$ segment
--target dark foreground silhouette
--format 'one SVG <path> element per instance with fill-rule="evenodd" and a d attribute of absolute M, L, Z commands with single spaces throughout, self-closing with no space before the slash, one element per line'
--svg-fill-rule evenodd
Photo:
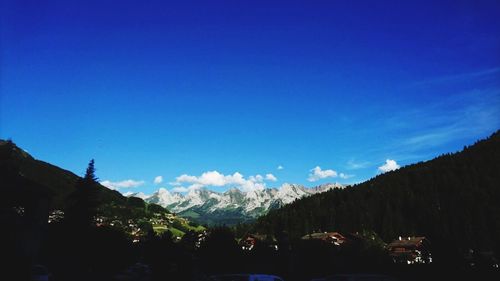
<path fill-rule="evenodd" d="M 187 233 L 180 241 L 176 241 L 168 231 L 159 236 L 152 233 L 138 243 L 132 243 L 123 232 L 109 227 L 93 227 L 81 228 L 65 223 L 49 224 L 47 234 L 36 257 L 30 259 L 19 250 L 19 237 L 11 236 L 6 238 L 5 233 L 13 234 L 13 231 L 3 231 L 2 240 L 2 260 L 7 261 L 3 274 L 11 277 L 4 280 L 32 280 L 34 274 L 44 268 L 48 272 L 49 280 L 211 280 L 210 276 L 225 274 L 248 273 L 273 274 L 289 281 L 311 280 L 339 274 L 371 274 L 389 276 L 395 280 L 500 280 L 499 270 L 488 265 L 479 263 L 472 267 L 457 261 L 437 262 L 427 265 L 396 265 L 385 252 L 364 249 L 358 246 L 343 249 L 317 241 L 278 241 L 280 248 L 277 250 L 265 244 L 257 245 L 250 251 L 242 250 L 230 229 L 223 227 L 214 228 L 200 245 L 197 233 Z"/>

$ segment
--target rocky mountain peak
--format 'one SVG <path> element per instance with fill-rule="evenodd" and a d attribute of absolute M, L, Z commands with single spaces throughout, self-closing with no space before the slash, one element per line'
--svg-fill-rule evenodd
<path fill-rule="evenodd" d="M 146 201 L 159 204 L 176 213 L 189 215 L 196 214 L 202 217 L 225 216 L 223 215 L 229 213 L 233 216 L 239 217 L 243 220 L 257 217 L 266 213 L 270 210 L 292 202 L 297 199 L 317 193 L 325 191 L 335 187 L 344 187 L 339 184 L 327 184 L 311 188 L 307 188 L 301 185 L 287 183 L 277 188 L 268 188 L 260 190 L 244 191 L 237 188 L 231 188 L 224 192 L 217 192 L 204 188 L 194 188 L 183 194 L 170 192 L 166 189 L 162 188 L 150 196 L 145 197 Z"/>

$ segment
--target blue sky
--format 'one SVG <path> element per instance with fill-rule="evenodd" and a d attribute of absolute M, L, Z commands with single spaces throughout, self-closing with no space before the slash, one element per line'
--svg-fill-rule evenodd
<path fill-rule="evenodd" d="M 164 1 L 74 1 L 7 1 L 1 3 L 1 31 L 0 138 L 10 138 L 35 157 L 82 175 L 90 158 L 95 158 L 98 178 L 124 191 L 152 192 L 160 187 L 180 189 L 201 186 L 223 191 L 233 185 L 245 189 L 280 186 L 284 182 L 314 185 L 329 182 L 352 183 L 366 180 L 381 172 L 457 150 L 500 129 L 500 1 L 347 1 Z M 162 176 L 162 183 L 153 183 L 156 176 Z"/>

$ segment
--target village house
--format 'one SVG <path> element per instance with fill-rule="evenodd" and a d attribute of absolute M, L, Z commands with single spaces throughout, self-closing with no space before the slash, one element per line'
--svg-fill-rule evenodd
<path fill-rule="evenodd" d="M 195 244 L 195 248 L 199 249 L 201 246 L 206 240 L 208 234 L 206 230 L 203 231 L 198 233 L 197 234 Z"/>
<path fill-rule="evenodd" d="M 348 240 L 343 235 L 337 232 L 321 232 L 319 233 L 313 233 L 305 235 L 300 239 L 305 240 L 318 240 L 333 244 L 336 246 L 339 246 L 345 243 Z"/>
<path fill-rule="evenodd" d="M 416 264 L 422 264 L 431 263 L 432 259 L 430 249 L 430 242 L 424 237 L 409 237 L 403 238 L 400 236 L 399 238 L 390 243 L 387 247 L 389 251 L 390 255 L 395 263 Z"/>
<path fill-rule="evenodd" d="M 52 210 L 49 215 L 48 219 L 48 223 L 55 223 L 60 222 L 64 219 L 65 215 L 64 211 L 60 210 Z"/>
<path fill-rule="evenodd" d="M 239 243 L 240 247 L 244 250 L 250 251 L 254 249 L 255 247 L 260 245 L 266 247 L 270 248 L 274 250 L 278 250 L 277 242 L 275 238 L 271 236 L 258 234 L 245 234 L 247 235 L 243 236 Z"/>

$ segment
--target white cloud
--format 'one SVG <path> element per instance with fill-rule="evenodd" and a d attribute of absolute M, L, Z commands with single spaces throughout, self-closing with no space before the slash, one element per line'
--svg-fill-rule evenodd
<path fill-rule="evenodd" d="M 264 179 L 262 175 L 259 174 L 255 176 L 249 176 L 249 180 L 253 182 L 263 182 Z"/>
<path fill-rule="evenodd" d="M 117 182 L 114 182 L 107 180 L 100 182 L 102 185 L 110 189 L 116 190 L 124 188 L 132 188 L 140 186 L 144 184 L 146 182 L 142 181 L 138 181 L 130 179 L 121 181 Z"/>
<path fill-rule="evenodd" d="M 182 175 L 177 177 L 176 180 L 177 183 L 188 182 L 193 182 L 197 180 L 197 177 L 193 176 L 190 176 L 186 174 L 184 174 Z"/>
<path fill-rule="evenodd" d="M 162 176 L 158 176 L 154 178 L 154 184 L 159 184 L 163 182 L 163 178 Z"/>
<path fill-rule="evenodd" d="M 189 189 L 185 187 L 179 186 L 178 187 L 174 187 L 174 188 L 170 190 L 173 192 L 178 192 L 183 193 L 188 191 Z"/>
<path fill-rule="evenodd" d="M 285 168 L 281 165 L 280 164 L 277 168 L 277 170 L 282 170 Z"/>
<path fill-rule="evenodd" d="M 190 175 L 184 174 L 176 178 L 176 182 L 183 183 L 187 183 L 198 184 L 204 186 L 222 186 L 233 183 L 241 183 L 243 180 L 243 176 L 237 172 L 232 175 L 226 175 L 222 174 L 217 171 L 209 171 L 204 173 L 198 177 Z"/>
<path fill-rule="evenodd" d="M 400 168 L 400 164 L 399 166 L 396 161 L 391 159 L 387 159 L 384 165 L 383 165 L 379 167 L 378 166 L 378 170 L 383 173 L 396 170 Z"/>
<path fill-rule="evenodd" d="M 321 169 L 321 167 L 317 166 L 309 171 L 313 172 L 309 174 L 309 176 L 308 181 L 313 182 L 317 181 L 321 179 L 332 177 L 337 177 L 338 175 L 336 171 L 330 169 L 324 170 Z"/>
<path fill-rule="evenodd" d="M 217 171 L 210 171 L 202 173 L 200 176 L 195 176 L 184 174 L 177 177 L 175 182 L 171 184 L 174 186 L 178 186 L 179 190 L 185 190 L 183 191 L 194 189 L 210 186 L 214 186 L 218 187 L 230 185 L 235 186 L 245 191 L 257 190 L 261 190 L 265 188 L 264 177 L 261 175 L 250 176 L 247 180 L 240 172 L 236 172 L 231 175 L 226 175 L 222 174 Z M 184 184 L 191 184 L 187 189 L 179 185 Z"/>
<path fill-rule="evenodd" d="M 266 177 L 266 180 L 274 182 L 278 181 L 277 180 L 277 179 L 274 175 L 269 173 L 270 174 L 266 174 L 265 179 Z"/>

